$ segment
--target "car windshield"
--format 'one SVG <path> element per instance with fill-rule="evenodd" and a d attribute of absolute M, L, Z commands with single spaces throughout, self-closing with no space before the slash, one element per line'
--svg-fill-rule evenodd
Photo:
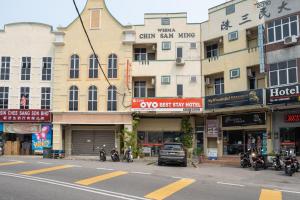
<path fill-rule="evenodd" d="M 165 145 L 164 145 L 163 149 L 166 150 L 182 150 L 182 146 L 179 144 L 167 144 Z"/>

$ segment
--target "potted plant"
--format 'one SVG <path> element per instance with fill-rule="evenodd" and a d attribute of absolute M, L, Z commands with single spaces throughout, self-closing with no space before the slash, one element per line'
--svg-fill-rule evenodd
<path fill-rule="evenodd" d="M 195 156 L 198 158 L 198 162 L 201 163 L 203 162 L 204 158 L 203 149 L 201 148 L 196 148 L 194 152 Z"/>

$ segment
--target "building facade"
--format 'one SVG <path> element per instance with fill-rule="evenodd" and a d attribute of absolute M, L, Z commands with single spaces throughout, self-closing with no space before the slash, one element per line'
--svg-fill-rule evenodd
<path fill-rule="evenodd" d="M 53 85 L 54 90 L 53 125 L 54 129 L 53 148 L 57 150 L 65 149 L 66 155 L 92 155 L 98 153 L 97 147 L 105 144 L 110 150 L 116 146 L 120 148 L 119 139 L 119 133 L 125 128 L 131 129 L 131 114 L 130 110 L 131 102 L 131 85 L 129 85 L 129 68 L 132 57 L 132 47 L 124 42 L 124 33 L 126 29 L 110 14 L 103 0 L 89 0 L 81 14 L 83 22 L 95 50 L 96 56 L 89 45 L 79 18 L 76 18 L 70 25 L 65 28 L 59 28 L 56 34 L 55 49 L 55 66 L 54 71 L 55 81 Z"/>
<path fill-rule="evenodd" d="M 3 132 L 2 138 L 8 141 L 13 142 L 17 141 L 18 143 L 14 154 L 27 154 L 42 150 L 40 145 L 51 146 L 51 141 L 52 134 L 48 133 L 51 129 L 51 116 L 50 111 L 52 107 L 52 89 L 53 75 L 54 47 L 53 42 L 55 37 L 51 26 L 39 23 L 14 23 L 5 25 L 3 30 L 0 30 L 0 41 L 1 43 L 0 52 L 0 114 L 1 132 Z M 44 138 L 45 143 L 43 144 L 37 140 L 38 134 L 47 130 L 48 138 Z M 6 153 L 11 155 L 12 151 Z M 20 151 L 25 149 L 28 151 Z"/>
<path fill-rule="evenodd" d="M 201 58 L 203 81 L 203 89 L 205 97 L 205 134 L 204 143 L 206 155 L 211 155 L 220 157 L 230 155 L 236 155 L 246 151 L 250 148 L 254 148 L 258 150 L 271 151 L 271 141 L 268 134 L 271 130 L 267 109 L 264 103 L 264 89 L 266 86 L 266 81 L 264 65 L 263 30 L 264 18 L 261 14 L 259 4 L 254 0 L 233 0 L 209 9 L 209 20 L 201 24 L 201 37 L 202 47 Z"/>
<path fill-rule="evenodd" d="M 191 124 L 195 128 L 195 119 L 202 126 L 201 119 L 197 120 L 196 114 L 202 113 L 202 107 L 200 55 L 200 24 L 187 24 L 187 13 L 153 13 L 149 14 L 145 14 L 144 25 L 135 25 L 128 34 L 133 36 L 133 41 L 132 84 L 133 92 L 132 111 L 139 115 L 140 121 L 138 128 L 138 142 L 143 148 L 145 153 L 153 155 L 157 154 L 159 147 L 165 142 L 173 142 L 180 138 L 182 133 L 181 121 L 184 116 L 189 116 Z M 199 137 L 199 146 L 202 141 L 203 136 Z"/>
<path fill-rule="evenodd" d="M 299 74 L 300 52 L 299 28 L 300 6 L 299 1 L 295 0 L 288 0 L 283 1 L 279 0 L 273 0 L 268 6 L 270 13 L 270 17 L 265 17 L 266 21 L 265 25 L 266 47 L 266 73 L 268 77 L 268 88 L 266 92 L 266 101 L 269 106 L 272 119 L 272 135 L 274 151 L 278 152 L 287 150 L 291 150 L 300 156 L 300 138 L 299 129 L 300 125 L 299 116 L 300 109 L 299 104 Z"/>

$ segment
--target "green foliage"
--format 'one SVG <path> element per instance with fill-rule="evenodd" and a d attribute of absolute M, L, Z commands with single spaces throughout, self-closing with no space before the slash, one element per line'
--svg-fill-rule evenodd
<path fill-rule="evenodd" d="M 203 149 L 201 148 L 195 148 L 194 151 L 194 155 L 197 156 L 203 155 Z"/>
<path fill-rule="evenodd" d="M 192 148 L 193 144 L 193 130 L 192 126 L 190 122 L 190 117 L 183 117 L 182 121 L 181 122 L 181 130 L 183 133 L 183 135 L 181 137 L 181 141 L 183 144 L 185 148 Z"/>

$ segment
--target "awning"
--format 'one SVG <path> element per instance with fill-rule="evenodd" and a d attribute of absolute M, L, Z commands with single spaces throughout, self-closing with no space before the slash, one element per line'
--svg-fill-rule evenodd
<path fill-rule="evenodd" d="M 15 123 L 11 124 L 4 124 L 4 128 L 3 132 L 6 133 L 24 134 L 30 134 L 37 133 L 41 132 L 41 126 L 40 124 L 24 123 Z"/>

